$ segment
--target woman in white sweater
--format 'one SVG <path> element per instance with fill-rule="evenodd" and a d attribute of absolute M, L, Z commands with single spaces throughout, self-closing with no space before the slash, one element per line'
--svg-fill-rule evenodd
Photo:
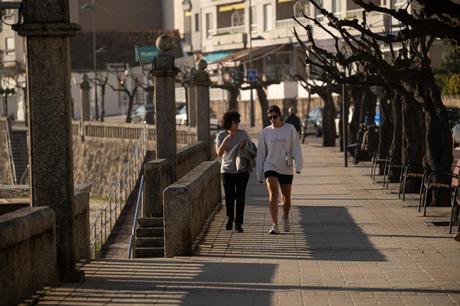
<path fill-rule="evenodd" d="M 269 206 L 273 224 L 269 232 L 271 234 L 279 234 L 278 217 L 278 212 L 279 184 L 283 197 L 283 231 L 290 231 L 289 214 L 291 203 L 291 189 L 294 171 L 299 174 L 303 166 L 303 159 L 298 136 L 295 128 L 290 124 L 282 122 L 281 116 L 281 112 L 278 106 L 273 105 L 268 108 L 268 115 L 271 125 L 264 128 L 261 133 L 259 139 L 257 155 L 257 176 L 260 183 L 265 179 L 269 195 Z"/>

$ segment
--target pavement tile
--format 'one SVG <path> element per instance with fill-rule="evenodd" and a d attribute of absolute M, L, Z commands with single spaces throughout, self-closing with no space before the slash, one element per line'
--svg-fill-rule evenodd
<path fill-rule="evenodd" d="M 267 235 L 271 223 L 267 202 L 267 193 L 263 184 L 258 184 L 252 175 L 248 185 L 245 213 L 245 232 L 241 234 L 225 230 L 225 209 L 221 209 L 216 215 L 196 254 L 191 257 L 180 257 L 172 259 L 147 259 L 137 260 L 115 259 L 98 259 L 83 265 L 88 280 L 82 284 L 66 284 L 50 291 L 38 301 L 38 305 L 57 305 L 60 301 L 64 305 L 239 305 L 279 305 L 283 306 L 312 305 L 460 305 L 460 263 L 457 259 L 460 251 L 460 244 L 453 241 L 444 228 L 426 225 L 428 218 L 421 217 L 416 211 L 417 197 L 411 194 L 404 203 L 397 199 L 397 184 L 391 184 L 388 190 L 382 189 L 381 184 L 373 184 L 369 178 L 369 162 L 343 168 L 343 157 L 336 148 L 322 148 L 315 139 L 302 146 L 305 163 L 303 174 L 294 178 L 290 219 L 292 227 L 291 233 Z M 430 208 L 428 213 L 448 217 L 449 209 Z"/>

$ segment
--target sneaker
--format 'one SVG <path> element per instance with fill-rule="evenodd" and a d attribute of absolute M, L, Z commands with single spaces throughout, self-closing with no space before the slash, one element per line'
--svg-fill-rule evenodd
<path fill-rule="evenodd" d="M 290 226 L 289 219 L 287 218 L 285 219 L 283 219 L 283 229 L 285 232 L 289 232 L 291 228 Z"/>
<path fill-rule="evenodd" d="M 232 230 L 233 226 L 233 222 L 229 222 L 231 221 L 227 222 L 226 226 L 226 230 Z"/>
<path fill-rule="evenodd" d="M 269 234 L 279 234 L 279 226 L 277 224 L 273 224 L 269 232 Z"/>
<path fill-rule="evenodd" d="M 240 233 L 244 232 L 244 230 L 242 226 L 243 225 L 237 224 L 235 224 L 235 230 Z"/>

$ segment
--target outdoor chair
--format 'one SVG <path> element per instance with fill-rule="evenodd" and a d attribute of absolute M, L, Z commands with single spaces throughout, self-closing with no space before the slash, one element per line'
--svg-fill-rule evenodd
<path fill-rule="evenodd" d="M 422 179 L 424 174 L 423 167 L 419 165 L 412 163 L 406 163 L 403 167 L 401 172 L 400 179 L 400 184 L 398 198 L 401 198 L 401 194 L 402 196 L 402 201 L 405 201 L 405 198 L 407 181 L 410 180 Z"/>
<path fill-rule="evenodd" d="M 373 182 L 375 182 L 375 180 L 377 173 L 377 169 L 380 169 L 380 166 L 386 164 L 389 157 L 381 158 L 378 157 L 378 152 L 376 151 L 373 155 L 372 159 L 371 174 L 370 176 Z"/>
<path fill-rule="evenodd" d="M 460 208 L 460 199 L 457 198 L 458 193 L 460 186 L 460 185 L 457 185 L 454 190 L 451 201 L 451 212 L 449 226 L 449 234 L 453 233 L 452 232 L 452 228 L 455 221 L 457 221 L 458 228 L 457 229 L 457 233 L 460 233 L 460 222 L 459 218 Z"/>
<path fill-rule="evenodd" d="M 385 163 L 384 166 L 383 183 L 383 187 L 389 188 L 390 176 L 390 171 L 393 169 L 401 169 L 401 172 L 403 166 L 400 164 L 393 164 L 391 160 L 391 158 L 387 158 Z"/>
<path fill-rule="evenodd" d="M 420 212 L 423 206 L 423 216 L 426 216 L 426 212 L 428 197 L 429 192 L 435 190 L 444 190 L 449 191 L 453 193 L 459 184 L 458 176 L 460 173 L 460 158 L 456 164 L 453 172 L 446 172 L 436 171 L 426 172 L 423 177 L 422 180 L 418 209 L 418 212 Z M 450 183 L 439 183 L 436 181 L 440 179 L 445 179 L 446 181 L 450 179 Z"/>

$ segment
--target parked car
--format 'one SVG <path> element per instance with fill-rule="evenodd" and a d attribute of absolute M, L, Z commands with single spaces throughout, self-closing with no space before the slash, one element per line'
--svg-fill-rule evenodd
<path fill-rule="evenodd" d="M 315 134 L 315 136 L 320 137 L 322 136 L 322 124 L 323 108 L 315 108 L 310 111 L 310 112 L 302 121 L 302 123 L 303 133 L 310 134 Z M 305 130 L 306 127 L 306 132 Z"/>
<path fill-rule="evenodd" d="M 455 125 L 459 123 L 460 119 L 460 108 L 452 107 L 446 107 L 447 116 L 449 123 L 449 127 L 452 129 Z"/>
<path fill-rule="evenodd" d="M 145 123 L 154 124 L 154 118 L 155 120 L 154 113 L 154 105 L 142 105 L 135 109 L 132 115 L 132 117 L 134 121 L 138 120 L 143 122 Z"/>
<path fill-rule="evenodd" d="M 176 120 L 176 124 L 181 125 L 186 125 L 187 123 L 187 109 L 186 105 L 181 105 L 183 106 L 179 106 L 176 110 L 176 114 L 175 118 Z"/>
<path fill-rule="evenodd" d="M 187 106 L 185 105 L 180 105 L 176 110 L 176 124 L 181 125 L 185 125 L 188 123 L 187 118 Z M 210 129 L 218 129 L 220 126 L 219 121 L 214 113 L 211 108 L 210 113 Z"/>
<path fill-rule="evenodd" d="M 460 143 L 460 123 L 456 123 L 452 129 L 452 134 L 454 147 L 458 146 Z"/>

